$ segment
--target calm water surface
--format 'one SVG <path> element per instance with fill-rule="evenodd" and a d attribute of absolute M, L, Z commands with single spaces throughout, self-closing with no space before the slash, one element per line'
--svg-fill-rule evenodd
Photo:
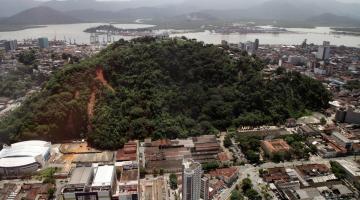
<path fill-rule="evenodd" d="M 185 36 L 189 38 L 193 38 L 206 43 L 220 44 L 222 40 L 226 40 L 232 43 L 237 43 L 241 42 L 252 41 L 258 38 L 262 44 L 280 44 L 289 45 L 300 44 L 304 39 L 308 39 L 308 43 L 321 44 L 324 40 L 329 41 L 334 45 L 344 45 L 354 47 L 360 47 L 360 36 L 340 35 L 336 35 L 330 34 L 331 29 L 328 27 L 318 27 L 314 29 L 294 28 L 287 29 L 293 33 L 269 34 L 229 34 L 229 35 L 213 33 L 209 31 L 190 33 L 173 34 L 170 36 Z M 87 28 L 105 24 L 103 23 L 82 23 L 80 24 L 54 25 L 49 25 L 45 27 L 28 29 L 19 31 L 5 32 L 0 32 L 0 40 L 5 39 L 16 39 L 20 41 L 26 39 L 42 37 L 48 37 L 50 40 L 55 39 L 62 40 L 65 38 L 68 42 L 70 38 L 73 42 L 75 39 L 78 44 L 88 44 L 90 41 L 90 34 L 83 32 Z M 138 24 L 114 24 L 116 27 L 130 29 L 151 27 L 154 25 Z M 116 40 L 121 38 L 128 39 L 132 39 L 132 37 L 114 36 Z M 101 36 L 99 40 L 103 40 Z"/>

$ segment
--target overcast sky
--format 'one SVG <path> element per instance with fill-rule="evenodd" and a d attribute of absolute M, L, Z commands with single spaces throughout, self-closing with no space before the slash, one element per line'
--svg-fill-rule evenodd
<path fill-rule="evenodd" d="M 360 3 L 360 0 L 338 0 L 336 1 L 343 2 L 356 3 Z M 98 1 L 140 1 L 138 0 L 95 0 Z M 164 2 L 180 2 L 185 0 L 164 0 Z M 48 0 L 36 0 L 39 1 L 50 1 Z M 145 0 L 140 0 L 143 1 Z M 152 0 L 147 0 L 150 1 Z M 317 0 L 313 0 L 315 1 Z"/>

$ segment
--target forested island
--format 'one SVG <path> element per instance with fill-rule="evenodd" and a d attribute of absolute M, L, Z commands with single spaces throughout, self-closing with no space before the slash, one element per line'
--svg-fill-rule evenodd
<path fill-rule="evenodd" d="M 150 36 L 155 34 L 153 31 L 153 27 L 146 28 L 132 29 L 126 29 L 118 28 L 113 25 L 109 24 L 111 25 L 102 25 L 94 27 L 89 28 L 85 30 L 84 31 L 84 32 L 89 33 L 103 34 L 107 34 L 109 33 L 113 35 L 117 35 L 136 36 Z"/>
<path fill-rule="evenodd" d="M 96 56 L 76 64 L 68 66 L 56 73 L 41 91 L 30 98 L 17 110 L 0 122 L 0 135 L 3 140 L 11 142 L 28 139 L 39 139 L 55 141 L 74 139 L 87 138 L 92 146 L 103 149 L 115 149 L 121 147 L 128 139 L 159 138 L 178 138 L 216 133 L 220 130 L 243 125 L 255 126 L 266 124 L 279 124 L 291 117 L 297 118 L 310 111 L 320 110 L 327 107 L 331 96 L 320 82 L 300 74 L 279 69 L 271 79 L 265 79 L 262 74 L 264 63 L 255 56 L 249 56 L 245 53 L 238 59 L 233 59 L 226 50 L 214 45 L 210 45 L 184 38 L 161 38 L 145 37 L 128 41 L 121 40 L 111 45 Z"/>

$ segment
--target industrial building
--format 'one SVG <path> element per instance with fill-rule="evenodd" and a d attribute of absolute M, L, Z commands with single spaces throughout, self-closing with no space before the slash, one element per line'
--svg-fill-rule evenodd
<path fill-rule="evenodd" d="M 11 146 L 4 146 L 0 153 L 0 175 L 4 177 L 18 177 L 35 172 L 40 168 L 43 167 L 50 156 L 51 142 L 32 140 L 34 141 L 26 141 L 12 144 Z"/>
<path fill-rule="evenodd" d="M 195 161 L 201 163 L 205 163 L 210 162 L 219 161 L 219 154 L 222 151 L 219 142 L 214 135 L 202 135 L 204 136 L 195 137 L 181 140 L 179 139 L 175 140 L 171 140 L 165 139 L 155 141 L 151 141 L 151 139 L 146 139 L 143 145 L 145 162 L 145 167 L 148 172 L 152 172 L 156 169 L 158 170 L 161 168 L 168 172 L 181 172 L 182 168 L 182 160 L 185 158 L 191 158 Z M 127 157 L 128 154 L 124 154 L 123 151 L 119 151 L 118 154 L 119 155 L 117 160 Z"/>
<path fill-rule="evenodd" d="M 75 168 L 67 185 L 62 189 L 62 195 L 64 200 L 74 200 L 91 199 L 106 200 L 110 200 L 112 196 L 116 190 L 116 174 L 114 166 L 99 166 L 97 167 L 83 167 Z"/>
<path fill-rule="evenodd" d="M 196 161 L 197 162 L 204 163 L 208 162 L 217 161 L 218 159 L 218 155 L 221 151 L 220 145 L 216 138 L 216 136 L 212 135 L 202 135 L 204 136 L 195 137 L 193 138 L 194 148 L 193 148 L 191 153 L 192 159 Z"/>

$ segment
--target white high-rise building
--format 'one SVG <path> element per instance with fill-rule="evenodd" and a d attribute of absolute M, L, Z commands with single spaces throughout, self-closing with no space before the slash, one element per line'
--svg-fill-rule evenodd
<path fill-rule="evenodd" d="M 201 181 L 203 173 L 202 168 L 200 163 L 196 162 L 195 162 L 191 159 L 185 159 L 183 160 L 183 164 L 182 193 L 182 199 L 185 200 L 199 200 L 201 195 Z"/>

